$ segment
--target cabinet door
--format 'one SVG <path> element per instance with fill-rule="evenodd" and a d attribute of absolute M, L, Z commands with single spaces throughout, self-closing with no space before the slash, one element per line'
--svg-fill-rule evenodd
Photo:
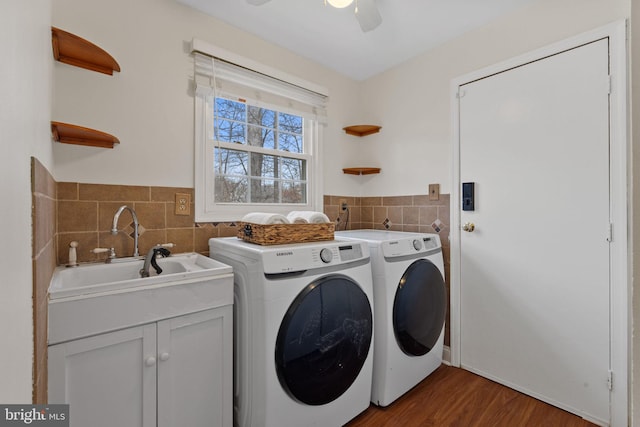
<path fill-rule="evenodd" d="M 70 427 L 156 427 L 156 325 L 151 324 L 49 346 L 48 354 L 49 388 L 49 403 L 70 403 Z"/>
<path fill-rule="evenodd" d="M 232 425 L 232 306 L 226 306 L 193 314 L 170 319 L 158 323 L 158 427 L 188 426 L 193 427 L 226 427 Z"/>

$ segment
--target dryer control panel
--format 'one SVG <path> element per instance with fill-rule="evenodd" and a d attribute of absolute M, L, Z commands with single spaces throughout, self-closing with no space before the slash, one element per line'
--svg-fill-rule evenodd
<path fill-rule="evenodd" d="M 264 272 L 268 274 L 286 273 L 314 269 L 343 264 L 369 258 L 369 249 L 367 244 L 363 242 L 342 241 L 344 242 L 333 241 L 335 242 L 314 243 L 290 245 L 280 245 L 276 247 L 263 249 L 262 259 Z"/>
<path fill-rule="evenodd" d="M 432 252 L 440 250 L 441 246 L 440 243 L 439 236 L 434 234 L 435 235 L 418 235 L 399 239 L 384 241 L 381 243 L 382 253 L 385 258 L 397 257 L 409 255 L 432 253 Z"/>

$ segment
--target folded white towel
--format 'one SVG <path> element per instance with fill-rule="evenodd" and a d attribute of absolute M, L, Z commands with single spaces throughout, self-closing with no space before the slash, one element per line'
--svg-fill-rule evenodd
<path fill-rule="evenodd" d="M 287 219 L 293 224 L 307 224 L 309 223 L 305 218 L 297 216 L 289 216 L 288 214 Z"/>
<path fill-rule="evenodd" d="M 287 219 L 292 223 L 329 223 L 330 220 L 324 213 L 315 211 L 292 211 L 287 215 Z"/>
<path fill-rule="evenodd" d="M 241 221 L 250 223 L 259 224 L 288 224 L 291 222 L 284 215 L 273 213 L 254 212 L 245 215 Z"/>

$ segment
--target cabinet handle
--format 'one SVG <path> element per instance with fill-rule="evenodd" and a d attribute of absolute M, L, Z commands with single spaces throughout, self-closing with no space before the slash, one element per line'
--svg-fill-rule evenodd
<path fill-rule="evenodd" d="M 160 354 L 159 359 L 162 361 L 166 361 L 168 360 L 170 356 L 169 353 L 165 352 L 164 352 Z"/>
<path fill-rule="evenodd" d="M 148 367 L 154 366 L 156 362 L 156 358 L 152 356 L 151 356 L 145 359 L 145 365 Z"/>

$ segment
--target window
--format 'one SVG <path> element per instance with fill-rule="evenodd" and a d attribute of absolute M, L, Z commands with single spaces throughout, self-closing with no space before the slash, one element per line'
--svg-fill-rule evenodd
<path fill-rule="evenodd" d="M 321 127 L 325 115 L 324 108 L 325 96 L 236 65 L 196 53 L 196 160 L 195 194 L 196 222 L 237 221 L 251 211 L 286 213 L 292 210 L 322 210 L 321 178 L 319 174 Z"/>
<path fill-rule="evenodd" d="M 219 203 L 236 203 L 241 204 L 264 203 L 307 204 L 307 165 L 310 159 L 309 148 L 305 149 L 304 120 L 301 116 L 255 106 L 248 103 L 217 97 L 213 104 L 214 138 L 216 145 L 214 149 L 214 202 Z"/>

